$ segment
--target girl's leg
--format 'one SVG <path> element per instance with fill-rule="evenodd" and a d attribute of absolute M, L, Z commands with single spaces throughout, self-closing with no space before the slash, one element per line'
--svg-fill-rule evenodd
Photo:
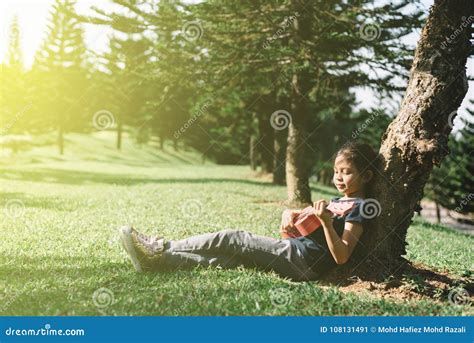
<path fill-rule="evenodd" d="M 173 269 L 190 267 L 198 265 L 219 265 L 223 267 L 232 268 L 241 265 L 248 267 L 255 267 L 267 271 L 272 270 L 282 276 L 298 281 L 316 279 L 317 275 L 310 269 L 303 255 L 289 240 L 262 236 L 243 230 L 226 229 L 217 232 L 201 234 L 180 240 L 170 240 L 165 243 L 163 253 L 158 262 L 161 267 L 168 267 Z"/>
<path fill-rule="evenodd" d="M 227 255 L 220 255 L 215 253 L 207 254 L 203 252 L 199 253 L 188 252 L 184 251 L 174 255 L 169 261 L 163 258 L 164 253 L 166 240 L 162 237 L 154 236 L 150 236 L 140 233 L 131 226 L 125 225 L 118 230 L 121 242 L 123 247 L 129 256 L 134 267 L 138 272 L 153 271 L 161 270 L 166 268 L 177 269 L 181 268 L 194 267 L 198 265 L 209 266 L 215 266 L 219 265 L 225 268 L 235 268 L 242 264 L 237 258 L 233 258 Z M 165 252 L 170 254 L 170 251 Z M 169 242 L 166 245 L 169 246 Z"/>
<path fill-rule="evenodd" d="M 231 269 L 236 268 L 241 265 L 245 266 L 249 264 L 235 257 L 224 255 L 211 254 L 187 252 L 184 251 L 180 252 L 172 252 L 168 250 L 162 255 L 173 255 L 170 257 L 163 257 L 157 262 L 157 266 L 160 269 L 169 269 L 174 270 L 187 269 L 191 269 L 197 266 L 201 266 L 208 267 L 208 266 L 221 267 L 225 269 Z"/>

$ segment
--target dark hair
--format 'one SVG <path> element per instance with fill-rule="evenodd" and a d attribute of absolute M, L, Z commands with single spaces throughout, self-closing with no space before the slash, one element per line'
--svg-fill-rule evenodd
<path fill-rule="evenodd" d="M 368 170 L 371 170 L 374 176 L 380 166 L 380 156 L 369 144 L 357 142 L 358 141 L 349 140 L 341 146 L 335 155 L 335 160 L 338 156 L 342 156 L 349 161 L 354 164 L 358 171 L 362 173 Z"/>

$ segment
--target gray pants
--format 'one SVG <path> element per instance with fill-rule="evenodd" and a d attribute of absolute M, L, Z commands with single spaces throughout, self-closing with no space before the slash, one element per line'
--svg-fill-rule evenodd
<path fill-rule="evenodd" d="M 266 271 L 274 271 L 282 277 L 286 277 L 294 281 L 304 281 L 317 279 L 318 275 L 309 268 L 308 261 L 290 239 L 279 239 L 257 235 L 247 231 L 232 229 L 225 229 L 217 232 L 206 233 L 179 240 L 169 240 L 165 242 L 163 256 L 160 260 L 160 267 L 173 270 L 191 268 L 199 265 L 206 266 L 219 266 L 227 269 L 236 268 L 241 265 L 248 268 L 255 268 Z"/>

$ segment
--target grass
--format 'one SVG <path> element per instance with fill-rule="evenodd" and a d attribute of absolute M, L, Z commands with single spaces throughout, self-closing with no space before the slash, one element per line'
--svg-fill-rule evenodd
<path fill-rule="evenodd" d="M 122 152 L 115 150 L 112 133 L 102 132 L 89 136 L 73 134 L 67 136 L 65 156 L 59 156 L 55 146 L 43 145 L 13 157 L 3 156 L 0 165 L 1 199 L 3 210 L 0 226 L 0 315 L 473 315 L 472 308 L 467 305 L 454 305 L 447 300 L 394 301 L 367 295 L 341 292 L 337 286 L 323 287 L 318 282 L 298 283 L 279 278 L 276 274 L 249 269 L 222 270 L 202 267 L 193 270 L 150 274 L 136 274 L 118 243 L 115 228 L 130 222 L 145 233 L 162 234 L 172 239 L 231 227 L 248 230 L 259 234 L 277 237 L 282 207 L 276 202 L 286 198 L 286 189 L 252 177 L 249 168 L 244 166 L 219 166 L 209 163 L 201 164 L 201 156 L 191 151 L 175 153 L 169 146 L 161 153 L 155 145 L 138 147 L 126 140 Z M 439 225 L 429 225 L 416 218 L 408 233 L 408 259 L 425 264 L 433 270 L 447 270 L 453 275 L 465 275 L 472 267 L 473 238 Z M 314 184 L 313 199 L 338 195 L 334 189 Z"/>

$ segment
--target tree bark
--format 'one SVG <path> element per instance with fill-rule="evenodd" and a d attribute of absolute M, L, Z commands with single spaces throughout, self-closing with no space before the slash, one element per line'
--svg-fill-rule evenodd
<path fill-rule="evenodd" d="M 62 123 L 60 123 L 58 129 L 58 146 L 60 155 L 63 155 L 64 153 L 64 138 L 63 131 L 64 131 Z"/>
<path fill-rule="evenodd" d="M 117 128 L 117 137 L 116 148 L 119 150 L 121 150 L 122 140 L 122 124 L 119 120 Z"/>
<path fill-rule="evenodd" d="M 175 152 L 179 151 L 178 141 L 175 137 L 173 140 L 173 145 L 174 151 L 177 151 Z"/>
<path fill-rule="evenodd" d="M 319 175 L 319 179 L 318 182 L 324 185 L 331 186 L 332 182 L 332 171 L 330 171 L 326 168 L 322 168 L 320 171 Z"/>
<path fill-rule="evenodd" d="M 441 219 L 440 206 L 438 203 L 438 202 L 435 201 L 435 207 L 436 213 L 437 223 L 439 224 L 441 223 Z"/>
<path fill-rule="evenodd" d="M 252 119 L 250 131 L 249 146 L 249 152 L 250 166 L 253 171 L 256 171 L 258 166 L 258 161 L 257 138 L 258 122 L 257 117 L 255 112 L 252 112 Z"/>
<path fill-rule="evenodd" d="M 439 166 L 444 157 L 448 154 L 448 141 L 456 111 L 460 106 L 468 87 L 465 68 L 470 46 L 469 25 L 463 28 L 463 24 L 474 14 L 474 4 L 473 0 L 443 1 L 436 0 L 431 9 L 416 49 L 406 92 L 397 116 L 389 126 L 383 136 L 380 151 L 381 162 L 364 207 L 368 215 L 371 203 L 378 214 L 366 227 L 356 250 L 361 253 L 354 257 L 347 268 L 354 268 L 365 263 L 361 260 L 366 256 L 371 269 L 390 274 L 394 273 L 406 263 L 406 235 L 417 205 L 423 195 L 423 189 L 434 166 Z"/>
<path fill-rule="evenodd" d="M 280 185 L 286 185 L 285 172 L 285 167 L 286 159 L 285 161 L 287 142 L 288 132 L 287 128 L 282 130 L 274 130 L 274 148 L 273 171 L 273 183 Z"/>
<path fill-rule="evenodd" d="M 249 152 L 250 166 L 253 171 L 256 171 L 257 169 L 257 162 L 256 141 L 256 137 L 254 133 L 252 133 L 250 137 L 249 148 Z"/>
<path fill-rule="evenodd" d="M 307 129 L 309 121 L 308 101 L 306 96 L 311 88 L 310 77 L 305 67 L 294 74 L 292 82 L 291 120 L 288 131 L 286 158 L 286 176 L 288 197 L 287 204 L 298 206 L 311 203 L 311 193 L 309 185 L 309 178 L 310 166 L 307 145 L 308 133 Z M 294 0 L 292 5 L 299 15 L 293 22 L 294 27 L 293 40 L 298 44 L 302 41 L 311 41 L 311 18 L 305 9 L 306 1 L 298 1 Z M 303 45 L 300 45 L 301 49 L 305 49 Z"/>
<path fill-rule="evenodd" d="M 286 172 L 285 168 L 286 162 L 286 154 L 288 134 L 288 128 L 284 126 L 282 130 L 279 126 L 275 125 L 274 132 L 274 151 L 273 174 L 273 183 L 279 185 L 286 185 Z M 289 108 L 291 107 L 291 102 L 289 98 L 285 97 L 280 98 L 276 97 L 276 103 L 280 109 Z"/>
<path fill-rule="evenodd" d="M 267 96 L 263 96 L 263 100 L 261 97 L 257 102 L 257 114 L 259 133 L 259 137 L 258 141 L 257 148 L 259 152 L 260 160 L 260 164 L 262 172 L 267 173 L 272 173 L 273 169 L 274 146 L 273 145 L 273 129 L 271 125 L 270 118 L 272 112 L 272 106 L 265 101 L 266 97 Z"/>
<path fill-rule="evenodd" d="M 159 136 L 159 146 L 160 150 L 163 150 L 164 148 L 164 143 L 165 139 L 163 134 L 160 133 Z"/>

